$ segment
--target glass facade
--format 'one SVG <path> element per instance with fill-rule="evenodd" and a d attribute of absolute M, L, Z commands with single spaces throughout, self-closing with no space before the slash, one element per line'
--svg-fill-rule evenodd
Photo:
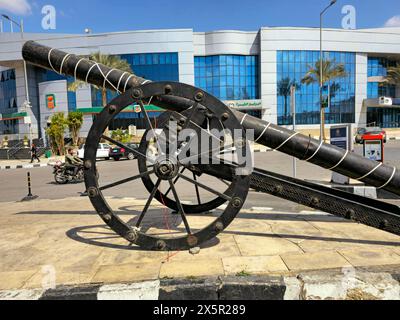
<path fill-rule="evenodd" d="M 129 54 L 121 55 L 120 57 L 129 63 L 133 72 L 138 76 L 153 81 L 179 81 L 179 70 L 178 53 L 146 53 L 144 54 Z M 130 125 L 136 125 L 139 127 L 144 127 L 145 123 L 141 113 L 122 113 L 116 117 L 110 125 L 110 129 L 126 128 Z M 92 87 L 92 106 L 95 107 L 103 106 L 101 89 L 100 91 Z M 114 92 L 108 89 L 107 94 L 107 101 L 109 102 L 118 95 Z M 153 113 L 149 114 L 156 124 L 156 119 L 161 113 Z"/>
<path fill-rule="evenodd" d="M 194 62 L 195 68 L 195 86 L 200 88 L 220 99 L 224 101 L 229 100 L 241 100 L 260 99 L 259 88 L 259 57 L 254 55 L 249 56 L 237 55 L 215 55 L 217 56 L 196 57 Z"/>
<path fill-rule="evenodd" d="M 392 67 L 396 66 L 396 62 L 385 58 L 377 57 L 369 57 L 368 60 L 368 77 L 375 77 L 380 76 L 384 77 L 387 76 L 387 68 Z"/>
<path fill-rule="evenodd" d="M 65 80 L 67 81 L 67 85 L 74 82 L 75 81 L 74 77 L 67 77 L 59 74 L 53 71 L 40 69 L 40 72 L 36 73 L 38 74 L 38 82 L 56 81 L 61 80 Z M 77 106 L 76 101 L 76 93 L 73 91 L 67 91 L 68 101 L 68 109 L 71 113 L 71 111 L 76 111 Z"/>
<path fill-rule="evenodd" d="M 290 125 L 294 122 L 291 115 L 290 96 L 290 86 L 296 85 L 296 123 L 301 125 L 320 124 L 320 102 L 319 83 L 315 83 L 307 85 L 300 83 L 310 68 L 314 66 L 320 59 L 320 51 L 277 51 L 277 82 L 278 114 L 277 116 L 279 125 Z M 355 53 L 347 52 L 324 52 L 324 59 L 328 59 L 344 65 L 347 75 L 346 77 L 333 79 L 330 84 L 331 100 L 330 107 L 326 108 L 326 124 L 347 123 L 355 123 L 355 75 L 356 71 L 355 58 Z M 328 95 L 327 85 L 324 91 L 324 96 Z"/>
<path fill-rule="evenodd" d="M 11 114 L 17 112 L 17 103 L 16 82 L 15 69 L 8 69 L 10 70 L 0 71 L 0 114 Z M 0 134 L 16 134 L 17 130 L 18 120 L 5 120 L 0 122 Z"/>
<path fill-rule="evenodd" d="M 396 86 L 394 85 L 382 85 L 378 82 L 369 82 L 368 85 L 368 99 L 375 99 L 383 96 L 395 98 L 396 90 Z"/>
<path fill-rule="evenodd" d="M 368 108 L 367 115 L 367 123 L 371 125 L 378 126 L 385 128 L 396 128 L 400 127 L 400 109 L 396 108 L 382 107 L 377 108 Z M 391 60 L 381 57 L 368 57 L 368 77 L 383 77 L 387 76 L 387 69 L 396 66 L 396 61 Z M 396 97 L 396 86 L 394 85 L 383 84 L 380 82 L 368 82 L 368 99 L 376 99 L 383 96 L 394 98 Z"/>
<path fill-rule="evenodd" d="M 400 110 L 395 108 L 389 108 L 379 107 L 377 108 L 368 108 L 367 119 L 367 123 L 371 126 L 377 126 L 383 128 L 400 128 Z"/>
<path fill-rule="evenodd" d="M 368 77 L 386 77 L 388 68 L 396 66 L 396 61 L 395 61 L 380 57 L 368 57 Z M 396 87 L 393 85 L 386 85 L 388 84 L 383 85 L 378 82 L 368 82 L 368 99 L 374 99 L 378 98 L 382 96 L 390 97 L 394 98 L 395 96 Z"/>
<path fill-rule="evenodd" d="M 178 53 L 147 53 L 145 54 L 129 54 L 121 55 L 120 57 L 129 63 L 134 74 L 145 79 L 156 81 L 179 81 L 179 72 Z M 101 90 L 98 90 L 92 87 L 92 106 L 95 107 L 103 106 Z M 107 101 L 109 102 L 118 95 L 114 92 L 108 89 L 107 96 Z"/>

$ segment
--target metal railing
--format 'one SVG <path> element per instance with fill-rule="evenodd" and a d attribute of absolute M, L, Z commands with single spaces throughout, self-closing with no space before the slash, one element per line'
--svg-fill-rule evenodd
<path fill-rule="evenodd" d="M 25 148 L 25 146 L 23 140 L 8 150 L 7 151 L 7 159 L 9 160 L 13 157 L 21 150 Z"/>

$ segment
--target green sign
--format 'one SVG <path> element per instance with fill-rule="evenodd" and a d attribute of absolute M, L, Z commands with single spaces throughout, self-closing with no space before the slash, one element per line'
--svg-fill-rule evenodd
<path fill-rule="evenodd" d="M 235 100 L 233 101 L 224 101 L 225 104 L 229 107 L 235 109 L 262 109 L 262 100 Z"/>

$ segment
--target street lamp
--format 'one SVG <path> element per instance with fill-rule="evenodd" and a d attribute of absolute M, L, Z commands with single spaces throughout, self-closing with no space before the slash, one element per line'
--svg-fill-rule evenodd
<path fill-rule="evenodd" d="M 27 68 L 25 60 L 23 60 L 23 67 L 24 73 L 25 83 L 26 101 L 21 105 L 24 107 L 28 110 L 31 106 L 29 94 L 29 90 L 27 72 Z M 15 21 L 7 15 L 3 14 L 1 16 L 5 19 L 9 21 L 10 21 L 12 33 L 13 31 L 12 27 L 14 23 L 19 29 L 20 27 L 21 37 L 23 40 L 24 38 L 24 26 L 22 18 L 20 23 L 19 23 Z M 32 145 L 31 129 L 31 125 L 29 125 L 29 132 L 31 143 Z"/>
<path fill-rule="evenodd" d="M 320 13 L 320 109 L 321 107 L 320 114 L 320 123 L 321 121 L 320 128 L 320 141 L 325 140 L 324 123 L 323 123 L 325 120 L 323 116 L 323 84 L 324 86 L 323 79 L 323 55 L 322 40 L 323 30 L 323 16 L 327 10 L 335 4 L 336 4 L 337 0 L 332 0 L 328 6 Z"/>

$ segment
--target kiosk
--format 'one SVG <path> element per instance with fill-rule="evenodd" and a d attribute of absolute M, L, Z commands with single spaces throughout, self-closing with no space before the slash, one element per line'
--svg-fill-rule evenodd
<path fill-rule="evenodd" d="M 364 157 L 365 157 L 371 160 L 382 162 L 384 161 L 384 143 L 383 139 L 378 139 L 377 136 L 364 136 Z"/>

